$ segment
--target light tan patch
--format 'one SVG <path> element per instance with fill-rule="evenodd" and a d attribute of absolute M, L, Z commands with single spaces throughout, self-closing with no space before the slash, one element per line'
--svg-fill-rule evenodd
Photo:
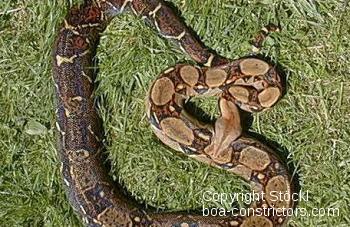
<path fill-rule="evenodd" d="M 204 149 L 204 152 L 208 154 L 215 162 L 223 164 L 223 163 L 227 163 L 231 161 L 232 159 L 232 152 L 233 152 L 231 147 L 228 147 L 222 150 L 219 151 L 221 152 L 217 152 L 214 147 L 215 147 L 213 143 L 212 143 Z"/>
<path fill-rule="evenodd" d="M 146 115 L 149 119 L 150 117 L 150 115 L 151 105 L 149 101 L 149 99 L 147 96 L 144 101 L 146 102 L 144 102 L 145 104 Z"/>
<path fill-rule="evenodd" d="M 228 223 L 232 226 L 238 226 L 239 224 L 239 222 L 237 221 L 231 221 Z"/>
<path fill-rule="evenodd" d="M 89 221 L 87 217 L 83 217 L 83 221 L 87 224 L 89 224 Z"/>
<path fill-rule="evenodd" d="M 170 68 L 164 71 L 164 74 L 167 74 L 173 71 L 174 71 L 175 68 L 173 67 Z"/>
<path fill-rule="evenodd" d="M 206 155 L 202 154 L 203 155 L 193 155 L 189 157 L 191 157 L 197 160 L 197 161 L 205 163 L 210 166 L 213 166 L 213 162 L 214 163 L 212 159 L 208 158 Z"/>
<path fill-rule="evenodd" d="M 233 86 L 229 88 L 229 92 L 234 98 L 243 103 L 248 103 L 249 101 L 249 90 L 242 86 Z"/>
<path fill-rule="evenodd" d="M 157 12 L 159 11 L 162 6 L 160 2 L 155 9 L 149 13 L 149 16 L 155 17 Z"/>
<path fill-rule="evenodd" d="M 265 195 L 265 197 L 268 203 L 271 207 L 277 208 L 288 208 L 289 206 L 290 199 L 289 197 L 290 193 L 290 189 L 289 184 L 286 178 L 280 175 L 274 177 L 269 180 L 265 188 L 266 197 Z"/>
<path fill-rule="evenodd" d="M 64 20 L 64 28 L 68 29 L 69 30 L 74 30 L 75 28 L 75 27 L 69 24 L 67 20 Z"/>
<path fill-rule="evenodd" d="M 83 70 L 82 73 L 83 77 L 84 77 L 91 83 L 93 83 L 93 81 Z"/>
<path fill-rule="evenodd" d="M 261 173 L 260 172 L 257 176 L 258 179 L 261 180 L 265 178 L 265 175 Z"/>
<path fill-rule="evenodd" d="M 102 25 L 99 23 L 89 23 L 87 24 L 83 24 L 77 27 L 85 28 L 89 28 L 98 27 Z"/>
<path fill-rule="evenodd" d="M 199 94 L 193 89 L 195 88 L 188 86 L 186 88 L 186 95 L 191 97 L 196 96 Z"/>
<path fill-rule="evenodd" d="M 250 78 L 249 76 L 247 80 L 247 78 L 245 79 L 247 84 L 251 85 L 252 84 L 253 84 L 255 80 L 255 76 L 250 76 Z"/>
<path fill-rule="evenodd" d="M 72 97 L 71 100 L 80 102 L 84 99 L 80 96 L 74 96 L 76 97 Z"/>
<path fill-rule="evenodd" d="M 64 163 L 62 162 L 61 161 L 59 170 L 62 174 L 63 173 L 64 167 Z"/>
<path fill-rule="evenodd" d="M 266 107 L 270 107 L 274 104 L 275 104 L 277 100 L 278 100 L 281 94 L 280 91 L 277 87 L 269 87 L 262 91 L 258 96 L 259 101 L 261 105 L 261 106 Z"/>
<path fill-rule="evenodd" d="M 72 64 L 74 61 L 74 60 L 77 56 L 78 55 L 74 55 L 70 57 L 65 57 L 58 55 L 56 55 L 56 58 L 57 66 L 62 66 L 60 65 L 64 63 L 68 63 Z"/>
<path fill-rule="evenodd" d="M 82 214 L 86 214 L 86 212 L 83 206 L 82 205 L 78 206 L 80 207 L 80 210 L 84 213 Z"/>
<path fill-rule="evenodd" d="M 64 108 L 65 114 L 65 115 L 68 119 L 70 116 L 70 111 L 68 109 Z"/>
<path fill-rule="evenodd" d="M 158 79 L 154 84 L 151 93 L 151 98 L 154 103 L 159 106 L 164 105 L 169 102 L 172 98 L 172 97 L 175 92 L 174 84 L 173 83 L 169 78 L 165 77 Z"/>
<path fill-rule="evenodd" d="M 88 131 L 94 136 L 97 141 L 101 141 L 101 140 L 93 130 L 91 125 L 88 126 Z"/>
<path fill-rule="evenodd" d="M 194 135 L 192 130 L 188 127 L 187 126 L 183 120 L 176 118 L 170 117 L 161 121 L 160 124 L 165 134 L 170 138 L 176 141 L 185 145 L 191 145 L 194 139 Z"/>
<path fill-rule="evenodd" d="M 55 122 L 56 127 L 58 132 L 62 132 L 62 131 L 58 122 Z"/>
<path fill-rule="evenodd" d="M 86 169 L 86 163 L 83 163 L 80 165 L 71 166 L 69 171 L 74 183 L 80 190 L 84 190 L 90 188 L 94 186 L 96 181 L 96 177 L 92 174 L 95 174 L 93 170 L 89 169 L 91 168 Z"/>
<path fill-rule="evenodd" d="M 186 66 L 181 67 L 180 71 L 180 75 L 182 79 L 183 79 L 185 83 L 189 84 L 191 86 L 195 86 L 193 85 L 197 84 L 199 78 L 199 74 L 198 70 L 194 67 L 190 65 L 184 65 Z"/>
<path fill-rule="evenodd" d="M 186 34 L 186 31 L 185 30 L 178 35 L 174 37 L 173 38 L 177 40 L 181 40 Z"/>
<path fill-rule="evenodd" d="M 268 72 L 269 68 L 269 65 L 264 61 L 257 59 L 253 58 L 249 58 L 241 61 L 240 66 L 241 72 L 246 75 L 262 75 Z"/>
<path fill-rule="evenodd" d="M 102 223 L 102 225 L 107 227 L 118 226 L 128 226 L 132 225 L 132 221 L 128 215 L 124 212 L 119 212 L 116 210 L 110 207 L 105 210 L 97 216 L 97 220 Z"/>
<path fill-rule="evenodd" d="M 70 150 L 68 154 L 69 156 L 69 160 L 76 162 L 83 162 L 87 160 L 90 156 L 90 155 L 89 151 L 88 151 L 84 149 L 78 149 L 80 150 L 71 151 Z"/>
<path fill-rule="evenodd" d="M 253 83 L 253 87 L 257 90 L 260 91 L 264 89 L 267 84 L 264 80 L 259 80 L 261 81 L 257 81 Z"/>
<path fill-rule="evenodd" d="M 198 89 L 204 89 L 205 87 L 203 85 L 199 85 L 195 87 Z"/>
<path fill-rule="evenodd" d="M 70 185 L 69 181 L 65 178 L 63 178 L 64 182 L 67 186 L 68 188 Z"/>
<path fill-rule="evenodd" d="M 193 152 L 198 152 L 196 151 L 198 150 L 193 147 L 186 147 L 186 151 L 182 149 L 182 152 L 186 153 L 188 149 L 189 150 Z"/>
<path fill-rule="evenodd" d="M 234 84 L 237 85 L 246 85 L 247 84 L 244 80 L 243 78 L 238 78 L 240 79 L 235 80 Z"/>
<path fill-rule="evenodd" d="M 123 12 L 128 3 L 130 3 L 134 0 L 128 0 L 124 1 L 124 2 L 121 8 L 120 9 L 121 12 Z M 114 6 L 113 5 L 113 7 L 114 7 Z"/>
<path fill-rule="evenodd" d="M 207 97 L 216 96 L 222 93 L 222 90 L 218 88 L 210 88 L 203 94 L 200 95 L 203 97 Z"/>
<path fill-rule="evenodd" d="M 207 61 L 207 62 L 203 65 L 207 67 L 211 67 L 212 62 L 214 58 L 214 55 L 212 54 L 211 53 Z"/>
<path fill-rule="evenodd" d="M 252 52 L 257 53 L 260 51 L 260 48 L 258 48 L 253 45 L 252 46 Z"/>
<path fill-rule="evenodd" d="M 282 224 L 281 223 L 283 222 L 283 218 L 278 218 L 278 223 Z"/>
<path fill-rule="evenodd" d="M 141 220 L 141 218 L 139 217 L 135 217 L 134 220 L 136 222 L 140 222 Z"/>
<path fill-rule="evenodd" d="M 249 216 L 251 217 L 246 217 L 248 218 L 244 220 L 241 226 L 242 227 L 273 227 L 273 222 L 265 217 L 261 216 Z"/>
<path fill-rule="evenodd" d="M 242 150 L 239 160 L 239 162 L 243 164 L 249 168 L 253 170 L 261 171 L 265 169 L 270 163 L 271 162 L 269 157 L 267 153 L 257 148 L 250 146 Z"/>
<path fill-rule="evenodd" d="M 184 96 L 183 96 L 180 94 L 176 93 L 175 96 L 174 101 L 178 106 L 183 107 L 184 100 L 185 100 Z"/>
<path fill-rule="evenodd" d="M 274 167 L 277 171 L 280 167 L 280 165 L 277 161 L 274 165 Z"/>
<path fill-rule="evenodd" d="M 231 77 L 228 78 L 225 82 L 226 85 L 231 83 L 237 80 L 236 78 L 231 76 Z"/>
<path fill-rule="evenodd" d="M 225 70 L 219 69 L 211 68 L 206 71 L 206 76 L 205 81 L 208 86 L 213 87 L 217 87 L 223 84 L 227 78 L 227 74 Z"/>
<path fill-rule="evenodd" d="M 181 223 L 180 227 L 189 227 L 189 224 L 187 223 Z"/>
<path fill-rule="evenodd" d="M 252 170 L 243 165 L 238 165 L 233 168 L 229 169 L 228 170 L 228 171 L 233 173 L 239 176 L 240 176 L 245 179 L 248 180 L 250 179 L 252 172 Z"/>
<path fill-rule="evenodd" d="M 178 84 L 176 88 L 177 91 L 181 90 L 185 88 L 183 84 Z"/>
<path fill-rule="evenodd" d="M 203 140 L 208 141 L 210 140 L 211 136 L 200 132 L 198 132 L 198 136 L 203 139 Z"/>
<path fill-rule="evenodd" d="M 101 225 L 103 224 L 96 219 L 93 219 L 93 222 L 97 224 Z"/>
<path fill-rule="evenodd" d="M 153 112 L 151 113 L 156 123 L 159 124 L 159 120 L 155 112 Z"/>
<path fill-rule="evenodd" d="M 264 26 L 261 30 L 266 33 L 269 33 L 269 30 L 265 27 Z"/>
<path fill-rule="evenodd" d="M 163 132 L 156 128 L 157 127 L 152 126 L 153 131 L 155 134 L 164 144 L 177 151 L 182 151 L 181 148 L 178 143 L 170 139 L 165 134 L 164 136 Z"/>

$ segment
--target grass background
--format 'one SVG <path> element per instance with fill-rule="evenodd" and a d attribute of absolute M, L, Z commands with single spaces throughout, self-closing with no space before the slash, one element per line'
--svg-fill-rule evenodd
<path fill-rule="evenodd" d="M 290 159 L 298 169 L 302 190 L 310 193 L 309 202 L 301 202 L 299 206 L 309 211 L 313 208 L 339 208 L 340 216 L 294 217 L 290 222 L 290 226 L 350 226 L 350 200 L 350 126 L 350 76 L 350 12 L 347 0 L 335 1 L 287 0 L 283 1 L 261 0 L 240 1 L 218 0 L 173 0 L 188 24 L 194 29 L 207 45 L 223 55 L 234 59 L 248 54 L 251 49 L 249 42 L 261 27 L 270 22 L 281 22 L 282 32 L 273 34 L 265 43 L 262 54 L 269 56 L 284 67 L 288 80 L 288 93 L 271 111 L 255 115 L 251 130 L 276 142 L 288 151 Z M 56 152 L 53 80 L 51 76 L 51 48 L 58 26 L 72 2 L 60 0 L 27 1 L 0 1 L 0 226 L 80 226 L 80 222 L 67 202 L 62 186 Z M 246 186 L 242 181 L 219 170 L 213 169 L 184 157 L 176 155 L 164 146 L 152 135 L 143 110 L 143 99 L 150 83 L 161 71 L 178 62 L 190 60 L 177 47 L 162 39 L 139 19 L 127 13 L 115 19 L 104 34 L 99 50 L 100 68 L 98 93 L 101 97 L 101 113 L 105 125 L 109 155 L 112 165 L 111 173 L 126 186 L 129 192 L 138 199 L 154 206 L 170 209 L 189 209 L 201 207 L 201 194 L 208 189 L 219 192 L 240 192 Z M 215 101 L 197 100 L 198 104 L 214 116 L 217 110 Z"/>

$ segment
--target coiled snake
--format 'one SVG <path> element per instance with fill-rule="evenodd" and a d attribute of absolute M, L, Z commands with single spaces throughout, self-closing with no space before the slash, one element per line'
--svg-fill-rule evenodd
<path fill-rule="evenodd" d="M 293 200 L 274 199 L 271 192 L 292 193 L 294 189 L 291 183 L 291 177 L 284 166 L 270 148 L 250 137 L 242 135 L 239 112 L 237 106 L 244 110 L 251 112 L 261 111 L 274 105 L 282 95 L 282 88 L 279 76 L 274 67 L 264 61 L 254 58 L 239 59 L 232 61 L 213 53 L 191 34 L 189 30 L 166 4 L 159 0 L 86 0 L 84 5 L 73 7 L 69 12 L 54 44 L 53 59 L 53 74 L 56 88 L 57 104 L 57 125 L 59 137 L 59 152 L 61 160 L 61 169 L 70 202 L 88 226 L 266 226 L 280 226 L 286 223 L 287 215 L 277 208 L 293 208 Z M 158 213 L 142 209 L 117 186 L 109 177 L 101 156 L 103 132 L 95 104 L 93 92 L 95 76 L 92 67 L 100 35 L 112 19 L 126 8 L 150 22 L 157 29 L 161 36 L 175 41 L 181 48 L 186 53 L 202 67 L 185 64 L 179 64 L 163 72 L 152 85 L 146 100 L 147 116 L 154 132 L 161 141 L 172 148 L 182 152 L 195 159 L 226 170 L 242 177 L 250 182 L 255 192 L 265 192 L 264 198 L 251 204 L 256 213 L 244 216 L 206 217 L 194 214 L 178 213 Z M 219 96 L 220 116 L 213 125 L 203 123 L 188 114 L 184 108 L 184 103 L 192 96 Z M 277 213 L 261 213 L 262 209 L 276 208 Z"/>

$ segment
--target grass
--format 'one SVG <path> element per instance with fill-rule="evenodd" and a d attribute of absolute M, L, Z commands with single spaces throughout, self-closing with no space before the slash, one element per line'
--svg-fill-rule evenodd
<path fill-rule="evenodd" d="M 314 1 L 300 0 L 274 1 L 268 0 L 236 1 L 217 1 L 173 0 L 188 24 L 194 29 L 207 45 L 223 55 L 235 59 L 250 53 L 249 42 L 261 27 L 269 22 L 281 22 L 282 32 L 273 34 L 265 43 L 262 54 L 269 56 L 284 67 L 288 80 L 288 93 L 271 111 L 254 115 L 254 121 L 250 130 L 256 132 L 277 143 L 289 153 L 290 160 L 298 168 L 302 190 L 310 193 L 309 201 L 300 203 L 298 207 L 310 211 L 314 208 L 339 208 L 339 216 L 295 216 L 290 222 L 290 226 L 349 226 L 350 202 L 350 111 L 350 24 L 350 14 L 348 1 Z M 54 102 L 54 92 L 51 74 L 51 48 L 58 26 L 65 14 L 68 4 L 64 0 L 24 1 L 0 1 L 0 226 L 81 226 L 80 222 L 68 204 L 62 185 L 59 170 L 59 163 L 56 153 Z M 161 71 L 178 62 L 189 60 L 177 47 L 162 39 L 139 19 L 127 14 L 116 18 L 104 34 L 99 50 L 100 66 L 98 94 L 101 98 L 101 111 L 106 131 L 109 156 L 112 163 L 111 174 L 125 185 L 129 192 L 139 200 L 161 208 L 174 209 L 190 209 L 201 207 L 201 196 L 204 191 L 213 190 L 220 192 L 239 192 L 246 189 L 244 182 L 219 170 L 213 169 L 182 156 L 176 155 L 164 146 L 152 135 L 143 110 L 143 99 L 150 83 Z M 199 105 L 215 116 L 217 110 L 215 102 L 198 100 Z"/>

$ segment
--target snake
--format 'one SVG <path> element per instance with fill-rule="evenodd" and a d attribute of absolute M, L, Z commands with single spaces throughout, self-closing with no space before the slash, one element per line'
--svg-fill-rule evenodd
<path fill-rule="evenodd" d="M 269 109 L 282 97 L 283 89 L 280 76 L 275 66 L 263 60 L 253 56 L 231 60 L 221 56 L 205 46 L 165 1 L 157 0 L 86 0 L 81 4 L 70 8 L 59 30 L 53 46 L 53 76 L 55 85 L 58 151 L 61 171 L 69 202 L 86 226 L 160 226 L 187 227 L 220 226 L 285 226 L 289 216 L 283 211 L 293 208 L 295 204 L 292 196 L 295 191 L 291 175 L 285 165 L 273 149 L 242 131 L 240 111 L 257 112 Z M 146 114 L 155 135 L 167 146 L 201 162 L 217 167 L 242 178 L 249 182 L 253 191 L 261 193 L 265 196 L 249 205 L 251 211 L 244 215 L 206 216 L 196 213 L 158 211 L 142 206 L 126 192 L 121 184 L 113 181 L 109 175 L 109 170 L 104 164 L 104 133 L 95 98 L 96 76 L 94 62 L 101 34 L 114 17 L 125 11 L 129 11 L 140 17 L 155 28 L 161 36 L 176 43 L 196 64 L 178 64 L 165 70 L 153 81 L 145 98 Z M 217 96 L 220 115 L 214 123 L 202 122 L 186 110 L 186 105 L 192 97 L 204 97 Z M 276 199 L 272 192 L 288 194 L 286 199 Z"/>

